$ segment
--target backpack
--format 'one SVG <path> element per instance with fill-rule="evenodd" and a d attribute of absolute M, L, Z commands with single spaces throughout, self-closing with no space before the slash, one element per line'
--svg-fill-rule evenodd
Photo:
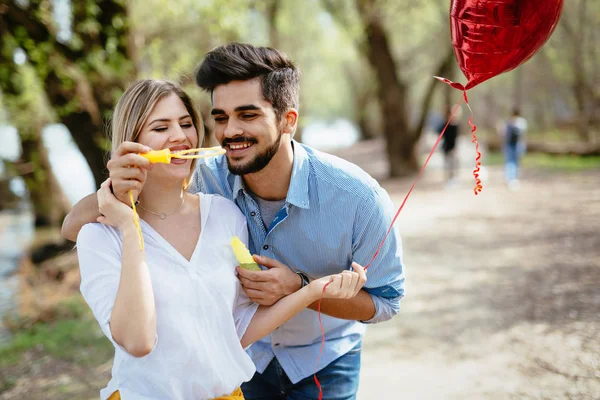
<path fill-rule="evenodd" d="M 506 141 L 508 145 L 515 146 L 518 144 L 521 134 L 521 129 L 513 123 L 509 123 L 507 124 L 506 135 Z"/>

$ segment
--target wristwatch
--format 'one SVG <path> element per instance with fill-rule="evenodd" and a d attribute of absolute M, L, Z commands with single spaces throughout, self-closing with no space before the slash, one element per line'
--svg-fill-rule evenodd
<path fill-rule="evenodd" d="M 298 271 L 295 273 L 298 274 L 300 276 L 301 280 L 301 288 L 305 287 L 306 286 L 310 283 L 308 276 L 302 272 Z"/>

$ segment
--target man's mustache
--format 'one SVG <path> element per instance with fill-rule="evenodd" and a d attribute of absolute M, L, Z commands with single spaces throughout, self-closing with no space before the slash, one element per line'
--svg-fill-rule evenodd
<path fill-rule="evenodd" d="M 224 147 L 230 144 L 235 143 L 251 143 L 253 144 L 258 142 L 253 138 L 242 136 L 241 137 L 229 138 L 223 139 L 221 146 Z"/>

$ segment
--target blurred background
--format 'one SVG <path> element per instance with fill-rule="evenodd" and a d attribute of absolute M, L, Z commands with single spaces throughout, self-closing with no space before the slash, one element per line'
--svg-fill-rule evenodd
<path fill-rule="evenodd" d="M 431 77 L 435 75 L 465 83 L 453 54 L 448 23 L 449 0 L 128 0 L 0 0 L 0 399 L 94 399 L 109 379 L 113 347 L 102 335 L 80 295 L 77 259 L 72 243 L 59 237 L 62 220 L 74 202 L 93 192 L 105 178 L 109 144 L 105 131 L 112 107 L 129 82 L 142 77 L 166 78 L 180 82 L 200 106 L 210 136 L 210 98 L 195 86 L 192 72 L 205 53 L 216 46 L 234 41 L 273 46 L 287 53 L 302 70 L 300 127 L 295 139 L 353 161 L 379 180 L 399 206 L 461 93 Z M 475 151 L 467 121 L 471 112 L 463 106 L 457 126 L 458 136 L 451 164 L 439 148 L 395 225 L 403 235 L 408 287 L 401 314 L 389 322 L 371 327 L 365 340 L 359 398 L 458 399 L 600 399 L 600 67 L 600 1 L 568 0 L 558 27 L 547 44 L 524 65 L 468 91 L 482 153 L 482 194 L 473 195 Z M 516 107 L 528 126 L 522 142 L 523 155 L 518 186 L 505 182 L 503 148 L 507 120 Z"/>

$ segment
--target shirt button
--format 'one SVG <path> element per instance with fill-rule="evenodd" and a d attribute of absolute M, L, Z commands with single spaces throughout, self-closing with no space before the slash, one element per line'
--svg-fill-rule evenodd
<path fill-rule="evenodd" d="M 264 250 L 268 250 L 269 246 L 268 245 L 264 245 L 263 248 Z"/>
<path fill-rule="evenodd" d="M 253 217 L 256 215 L 256 212 L 253 211 L 249 214 Z"/>

